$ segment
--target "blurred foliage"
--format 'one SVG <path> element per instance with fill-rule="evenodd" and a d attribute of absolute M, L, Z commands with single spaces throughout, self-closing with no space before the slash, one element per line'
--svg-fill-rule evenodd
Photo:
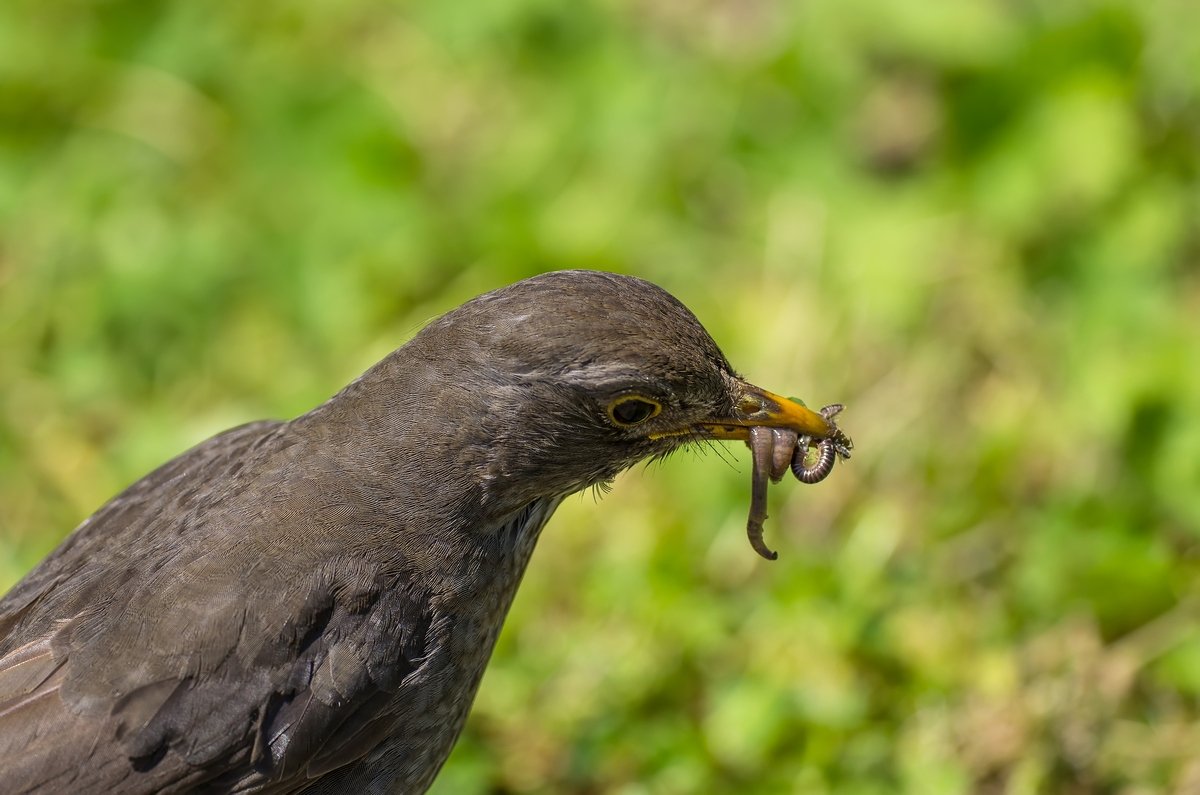
<path fill-rule="evenodd" d="M 842 400 L 858 451 L 822 485 L 776 487 L 766 534 L 780 561 L 758 561 L 743 538 L 749 492 L 746 450 L 730 448 L 726 458 L 686 454 L 623 476 L 608 500 L 570 499 L 543 537 L 466 730 L 436 793 L 1166 793 L 1200 789 L 1200 181 L 1200 5 L 1184 0 L 806 0 L 480 0 L 471 4 L 361 0 L 221 4 L 119 0 L 6 0 L 0 21 L 0 587 L 13 582 L 104 500 L 163 460 L 224 427 L 261 416 L 293 416 L 318 403 L 436 314 L 480 292 L 547 269 L 596 266 L 658 281 L 691 306 L 750 379 L 817 405 Z"/>

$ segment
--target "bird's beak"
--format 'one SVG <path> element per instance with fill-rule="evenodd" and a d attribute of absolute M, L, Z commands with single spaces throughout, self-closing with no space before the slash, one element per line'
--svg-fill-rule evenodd
<path fill-rule="evenodd" d="M 738 381 L 735 387 L 734 402 L 734 415 L 730 417 L 720 417 L 703 421 L 688 430 L 692 433 L 698 432 L 707 438 L 748 441 L 752 427 L 772 427 L 792 430 L 799 436 L 807 436 L 817 439 L 825 438 L 835 433 L 836 427 L 820 414 L 811 410 L 797 400 L 783 397 L 746 382 Z"/>

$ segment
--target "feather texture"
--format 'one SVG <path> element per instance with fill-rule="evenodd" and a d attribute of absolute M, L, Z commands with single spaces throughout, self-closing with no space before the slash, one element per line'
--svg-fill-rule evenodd
<path fill-rule="evenodd" d="M 220 434 L 158 468 L 100 508 L 0 602 L 0 765 L 5 793 L 294 792 L 424 792 L 460 731 L 502 623 L 541 530 L 564 495 L 605 481 L 643 457 L 664 454 L 690 437 L 614 427 L 604 408 L 614 397 L 634 390 L 662 404 L 662 416 L 647 423 L 687 424 L 731 412 L 729 366 L 692 314 L 662 290 L 639 280 L 588 271 L 548 274 L 481 297 L 442 317 L 323 405 L 290 422 L 258 422 Z"/>

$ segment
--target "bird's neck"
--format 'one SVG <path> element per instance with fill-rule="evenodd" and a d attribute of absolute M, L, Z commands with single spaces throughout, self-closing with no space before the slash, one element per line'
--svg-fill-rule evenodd
<path fill-rule="evenodd" d="M 563 494 L 531 485 L 531 480 L 507 465 L 512 446 L 523 442 L 511 438 L 512 416 L 520 399 L 509 388 L 472 385 L 441 356 L 428 355 L 417 339 L 389 356 L 322 405 L 292 422 L 302 437 L 318 442 L 313 448 L 332 458 L 331 467 L 342 471 L 364 498 L 374 503 L 408 534 L 427 535 L 430 540 L 469 545 L 471 536 L 483 536 L 482 543 L 491 543 L 487 537 L 531 504 L 561 501 Z"/>

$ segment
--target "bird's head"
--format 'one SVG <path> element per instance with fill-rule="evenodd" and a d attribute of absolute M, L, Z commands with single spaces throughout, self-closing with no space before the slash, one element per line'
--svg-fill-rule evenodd
<path fill-rule="evenodd" d="M 819 413 L 753 385 L 739 377 L 695 316 L 669 293 L 642 279 L 594 271 L 564 271 L 544 274 L 476 298 L 431 323 L 402 352 L 428 363 L 416 380 L 424 384 L 428 410 L 454 417 L 455 427 L 445 429 L 455 440 L 447 449 L 472 451 L 463 460 L 486 493 L 512 507 L 534 498 L 564 495 L 608 480 L 640 459 L 664 455 L 687 443 L 705 439 L 748 439 L 751 427 L 777 427 L 819 440 L 836 432 L 834 425 Z"/>

